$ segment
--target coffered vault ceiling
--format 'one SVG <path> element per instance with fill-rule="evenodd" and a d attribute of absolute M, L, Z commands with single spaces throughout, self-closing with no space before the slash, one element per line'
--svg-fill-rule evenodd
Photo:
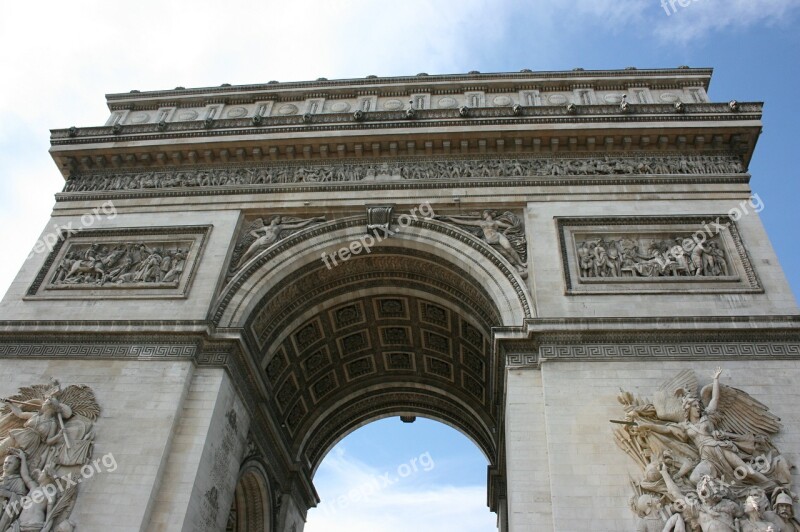
<path fill-rule="evenodd" d="M 444 267 L 427 253 L 384 248 L 368 256 L 354 258 L 328 271 L 321 262 L 300 269 L 291 280 L 269 291 L 247 326 L 251 342 L 261 346 L 263 357 L 260 363 L 267 388 L 269 403 L 295 453 L 314 470 L 330 447 L 346 434 L 373 419 L 406 413 L 430 417 L 448 423 L 471 437 L 494 464 L 496 458 L 495 415 L 500 383 L 490 344 L 491 326 L 499 324 L 498 313 L 486 292 L 467 273 L 452 266 Z"/>

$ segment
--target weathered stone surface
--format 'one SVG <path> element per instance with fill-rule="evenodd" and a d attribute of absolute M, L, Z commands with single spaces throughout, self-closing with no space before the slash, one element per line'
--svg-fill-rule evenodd
<path fill-rule="evenodd" d="M 738 387 L 782 419 L 782 429 L 768 434 L 781 456 L 794 463 L 800 451 L 796 382 L 800 374 L 800 313 L 758 217 L 765 205 L 750 190 L 747 170 L 761 127 L 760 103 L 711 103 L 706 93 L 711 73 L 703 68 L 596 72 L 478 74 L 257 85 L 110 95 L 110 118 L 104 126 L 53 131 L 51 154 L 67 180 L 43 233 L 0 305 L 0 396 L 53 377 L 91 387 L 102 410 L 96 421 L 95 457 L 113 453 L 118 467 L 85 483 L 70 518 L 79 530 L 262 530 L 300 532 L 317 497 L 312 477 L 327 452 L 341 437 L 376 418 L 425 416 L 454 426 L 470 437 L 490 461 L 486 497 L 501 530 L 616 531 L 656 525 L 656 500 L 640 496 L 629 511 L 630 477 L 642 474 L 617 448 L 608 419 L 619 419 L 618 386 L 644 397 L 684 368 L 703 376 L 722 365 L 721 385 Z M 756 524 L 763 515 L 751 507 L 748 519 Z"/>

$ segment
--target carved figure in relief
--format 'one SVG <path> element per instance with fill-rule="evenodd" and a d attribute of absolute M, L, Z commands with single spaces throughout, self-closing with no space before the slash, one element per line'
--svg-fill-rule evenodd
<path fill-rule="evenodd" d="M 308 165 L 241 168 L 215 168 L 158 172 L 151 171 L 134 173 L 94 174 L 71 176 L 65 185 L 64 192 L 113 191 L 165 188 L 185 188 L 215 186 L 256 185 L 291 183 L 320 183 L 397 178 L 402 179 L 447 179 L 538 176 L 587 175 L 657 175 L 682 174 L 687 175 L 733 173 L 743 172 L 742 162 L 733 156 L 699 156 L 678 158 L 669 156 L 613 157 L 606 156 L 580 159 L 553 158 L 543 159 L 504 159 L 456 160 L 445 163 L 427 161 L 402 163 L 390 167 L 387 163 Z"/>
<path fill-rule="evenodd" d="M 265 225 L 260 217 L 246 230 L 245 234 L 237 245 L 237 249 L 243 249 L 246 245 L 246 249 L 235 262 L 234 271 L 240 269 L 242 265 L 248 261 L 262 250 L 270 246 L 282 238 L 288 236 L 289 232 L 298 230 L 312 224 L 325 221 L 325 217 L 317 217 L 304 220 L 286 217 L 274 216 L 269 223 Z"/>
<path fill-rule="evenodd" d="M 0 531 L 5 532 L 72 532 L 74 525 L 69 519 L 77 495 L 78 485 L 70 478 L 91 460 L 94 437 L 93 427 L 100 410 L 91 389 L 85 386 L 69 386 L 63 389 L 57 380 L 52 379 L 50 383 L 21 388 L 18 394 L 0 401 L 5 405 L 0 410 L 0 456 L 4 457 L 4 475 L 0 483 L 0 498 L 6 498 L 9 503 L 0 518 Z M 22 504 L 22 497 L 31 497 L 32 504 Z"/>
<path fill-rule="evenodd" d="M 485 210 L 481 213 L 475 213 L 465 216 L 435 216 L 436 219 L 452 222 L 460 226 L 474 227 L 479 229 L 478 233 L 472 233 L 480 237 L 489 244 L 495 246 L 520 273 L 525 273 L 527 269 L 526 264 L 522 257 L 526 255 L 526 244 L 522 222 L 517 216 L 510 212 L 506 212 L 501 216 L 497 216 L 496 212 L 489 210 Z"/>
<path fill-rule="evenodd" d="M 643 494 L 637 497 L 633 497 L 630 502 L 631 509 L 637 514 L 638 519 L 636 532 L 662 532 L 665 524 L 665 520 L 661 514 L 662 506 L 660 498 L 650 494 Z"/>
<path fill-rule="evenodd" d="M 50 463 L 40 469 L 30 470 L 25 453 L 18 449 L 14 451 L 21 463 L 20 473 L 27 489 L 26 496 L 30 501 L 22 506 L 18 516 L 4 532 L 65 532 L 74 530 L 74 526 L 69 520 L 77 495 L 77 485 L 71 485 L 62 491 L 56 483 L 56 472 Z"/>
<path fill-rule="evenodd" d="M 83 260 L 74 260 L 71 265 L 68 272 L 64 278 L 64 282 L 69 282 L 79 274 L 87 274 L 91 276 L 99 276 L 101 279 L 101 283 L 104 282 L 106 277 L 103 262 L 97 258 L 97 244 L 94 244 L 86 250 L 84 254 Z"/>
<path fill-rule="evenodd" d="M 5 531 L 11 522 L 18 517 L 20 508 L 18 506 L 20 499 L 28 493 L 27 487 L 21 476 L 21 459 L 15 454 L 11 454 L 5 457 L 3 465 L 3 475 L 0 481 L 0 507 L 5 509 L 0 515 L 0 531 Z"/>
<path fill-rule="evenodd" d="M 592 252 L 591 252 L 587 243 L 583 242 L 578 247 L 578 251 L 579 265 L 582 277 L 589 277 L 593 276 L 594 266 L 594 258 Z"/>
<path fill-rule="evenodd" d="M 768 520 L 776 525 L 776 532 L 780 526 L 783 532 L 796 532 L 800 531 L 800 523 L 796 520 L 793 506 L 794 500 L 790 492 L 786 490 L 776 490 L 772 498 L 772 506 L 774 510 L 773 516 L 765 515 Z"/>
<path fill-rule="evenodd" d="M 690 238 L 677 236 L 670 239 L 648 241 L 644 239 L 639 243 L 629 238 L 614 239 L 607 237 L 575 242 L 581 277 L 641 277 L 645 278 L 670 276 L 677 277 L 705 277 L 728 276 L 730 271 L 725 252 L 717 239 L 711 239 L 700 245 Z M 648 250 L 643 254 L 642 249 Z M 587 257 L 587 249 L 590 253 Z"/>
<path fill-rule="evenodd" d="M 6 403 L 12 415 L 24 421 L 23 427 L 10 430 L 7 437 L 0 441 L 0 453 L 7 455 L 13 448 L 18 448 L 32 456 L 39 455 L 41 450 L 51 451 L 56 445 L 65 440 L 65 433 L 62 428 L 65 419 L 69 419 L 72 415 L 72 410 L 68 405 L 62 404 L 54 396 L 48 396 L 40 406 L 38 411 L 30 412 L 23 411 L 11 401 Z M 45 459 L 51 457 L 47 455 Z"/>
<path fill-rule="evenodd" d="M 758 499 L 754 496 L 748 496 L 745 503 L 744 513 L 748 517 L 740 522 L 740 532 L 777 532 L 781 529 L 776 530 L 775 524 L 765 520 L 760 507 Z"/>
<path fill-rule="evenodd" d="M 679 514 L 674 515 L 665 526 L 664 531 L 694 530 L 698 529 L 704 532 L 739 532 L 738 518 L 743 515 L 740 505 L 731 498 L 732 496 L 728 490 L 709 476 L 703 477 L 698 483 L 693 497 L 688 497 L 679 489 L 665 469 L 661 470 L 669 490 L 670 498 L 680 510 Z"/>
<path fill-rule="evenodd" d="M 771 437 L 781 429 L 780 420 L 762 404 L 743 391 L 720 383 L 721 368 L 716 368 L 710 384 L 700 389 L 693 372 L 684 371 L 661 385 L 651 401 L 638 398 L 627 392 L 620 393 L 619 400 L 625 409 L 626 419 L 614 433 L 618 446 L 631 456 L 641 468 L 643 478 L 634 485 L 641 493 L 667 497 L 671 503 L 668 512 L 678 512 L 670 517 L 664 530 L 692 530 L 732 532 L 794 529 L 791 465 L 772 443 Z M 662 477 L 658 480 L 653 473 L 656 467 Z M 747 518 L 737 522 L 746 512 Z"/>
<path fill-rule="evenodd" d="M 128 242 L 100 246 L 96 243 L 81 251 L 79 244 L 66 253 L 61 263 L 57 266 L 51 281 L 53 285 L 105 284 L 110 283 L 122 284 L 133 283 L 165 283 L 178 284 L 188 255 L 188 250 L 174 244 L 167 246 L 163 245 L 151 248 L 145 244 Z"/>
<path fill-rule="evenodd" d="M 777 488 L 777 479 L 770 479 L 742 459 L 740 454 L 754 453 L 769 433 L 762 430 L 754 432 L 754 436 L 740 435 L 719 430 L 716 425 L 718 417 L 724 419 L 725 414 L 746 416 L 746 412 L 724 412 L 720 405 L 721 395 L 719 382 L 720 368 L 714 374 L 710 392 L 712 396 L 706 405 L 690 390 L 677 390 L 682 397 L 684 420 L 678 424 L 664 425 L 649 423 L 639 423 L 640 428 L 675 437 L 684 441 L 691 440 L 699 451 L 701 461 L 690 477 L 692 481 L 703 475 L 717 477 L 736 478 L 736 471 L 743 471 L 744 479 L 764 487 Z M 736 404 L 740 399 L 743 403 L 758 404 L 744 393 L 732 388 L 726 388 L 727 402 L 735 408 L 746 408 L 746 404 Z M 780 480 L 791 482 L 790 474 L 781 476 Z M 779 420 L 771 415 L 767 419 L 771 422 L 777 424 Z"/>

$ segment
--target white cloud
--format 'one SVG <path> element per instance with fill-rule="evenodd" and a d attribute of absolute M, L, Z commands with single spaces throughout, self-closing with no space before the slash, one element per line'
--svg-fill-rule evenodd
<path fill-rule="evenodd" d="M 800 7 L 798 0 L 692 0 L 688 7 L 682 7 L 677 3 L 675 13 L 669 8 L 670 16 L 662 9 L 660 13 L 664 17 L 655 25 L 655 35 L 665 42 L 676 42 L 684 44 L 709 37 L 716 32 L 731 29 L 743 29 L 764 24 L 770 25 L 779 23 Z"/>
<path fill-rule="evenodd" d="M 400 4 L 383 4 L 364 0 L 269 2 L 199 0 L 191 3 L 140 0 L 133 4 L 91 0 L 66 2 L 13 2 L 4 4 L 0 25 L 0 56 L 6 77 L 0 91 L 0 228 L 0 248 L 5 253 L 0 265 L 0 293 L 4 293 L 46 223 L 53 204 L 53 195 L 64 185 L 61 176 L 47 154 L 50 128 L 103 124 L 107 120 L 104 93 L 211 85 L 261 83 L 274 79 L 283 81 L 343 77 L 452 72 L 469 63 L 471 50 L 500 38 L 505 11 L 487 0 L 407 1 Z"/>
<path fill-rule="evenodd" d="M 434 483 L 433 474 L 436 467 L 420 468 L 403 479 L 397 473 L 398 469 L 412 463 L 398 464 L 385 471 L 377 470 L 349 456 L 339 445 L 326 457 L 314 481 L 322 501 L 318 507 L 309 512 L 305 532 L 399 532 L 435 530 L 439 532 L 483 532 L 496 529 L 496 516 L 486 508 L 486 486 L 444 486 Z M 388 486 L 384 486 L 383 477 L 396 481 Z"/>

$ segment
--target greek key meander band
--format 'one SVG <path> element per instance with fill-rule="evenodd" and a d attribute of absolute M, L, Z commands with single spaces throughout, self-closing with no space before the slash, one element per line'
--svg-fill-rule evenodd
<path fill-rule="evenodd" d="M 708 358 L 732 357 L 739 358 L 800 358 L 800 343 L 730 343 L 646 344 L 594 344 L 572 345 L 540 345 L 538 353 L 509 353 L 506 358 L 508 366 L 535 366 L 545 360 L 577 360 L 665 359 Z"/>

